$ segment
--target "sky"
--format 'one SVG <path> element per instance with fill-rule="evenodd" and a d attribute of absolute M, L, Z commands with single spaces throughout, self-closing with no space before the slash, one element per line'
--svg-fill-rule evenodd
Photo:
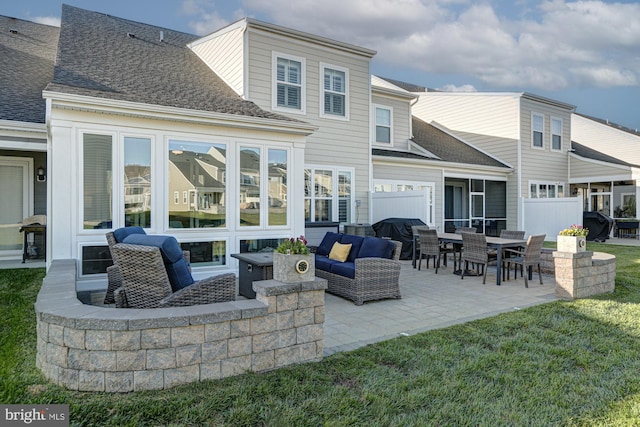
<path fill-rule="evenodd" d="M 66 4 L 123 18 L 199 35 L 205 35 L 241 18 L 250 17 L 378 51 L 372 62 L 372 74 L 440 90 L 496 92 L 528 92 L 576 106 L 576 112 L 606 120 L 633 129 L 640 129 L 640 0 L 545 0 L 193 0 L 65 0 Z M 2 15 L 59 26 L 62 0 L 20 0 L 3 3 L 0 9 Z"/>

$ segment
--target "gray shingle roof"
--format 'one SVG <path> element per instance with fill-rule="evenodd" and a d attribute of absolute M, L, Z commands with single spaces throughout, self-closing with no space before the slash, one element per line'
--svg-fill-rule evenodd
<path fill-rule="evenodd" d="M 624 161 L 593 149 L 578 143 L 574 141 L 571 142 L 572 149 L 574 149 L 574 153 L 579 156 L 589 159 L 610 163 L 615 164 L 626 166 L 631 166 L 640 167 L 640 165 L 635 165 Z"/>
<path fill-rule="evenodd" d="M 4 16 L 0 16 L 0 119 L 37 123 L 45 123 L 45 101 L 42 97 L 42 90 L 52 80 L 59 28 Z"/>
<path fill-rule="evenodd" d="M 231 89 L 185 45 L 199 38 L 197 36 L 68 6 L 63 4 L 59 45 L 53 81 L 46 89 L 50 91 L 150 104 L 295 122 L 300 121 L 262 110 L 252 102 L 244 100 Z M 160 41 L 161 31 L 164 37 Z"/>
<path fill-rule="evenodd" d="M 374 149 L 372 154 L 392 157 L 398 157 L 457 163 L 470 164 L 480 166 L 500 167 L 504 168 L 511 169 L 509 166 L 487 155 L 456 138 L 446 133 L 432 125 L 415 117 L 412 117 L 413 132 L 414 136 L 411 140 L 421 147 L 436 155 L 439 159 L 424 156 L 414 153 L 406 153 L 388 150 Z"/>

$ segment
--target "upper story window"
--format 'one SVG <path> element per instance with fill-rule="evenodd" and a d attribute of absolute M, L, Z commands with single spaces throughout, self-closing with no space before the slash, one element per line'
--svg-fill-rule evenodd
<path fill-rule="evenodd" d="M 305 60 L 302 58 L 277 53 L 273 52 L 273 97 L 272 108 L 275 110 L 285 110 L 289 112 L 305 113 Z"/>
<path fill-rule="evenodd" d="M 562 150 L 562 133 L 563 123 L 562 119 L 551 117 L 551 149 L 554 150 L 558 150 L 558 151 Z"/>
<path fill-rule="evenodd" d="M 321 116 L 336 118 L 348 118 L 348 69 L 324 64 L 320 64 L 321 72 L 323 77 L 321 91 Z"/>
<path fill-rule="evenodd" d="M 532 113 L 532 146 L 538 148 L 544 148 L 544 141 L 543 137 L 544 133 L 544 115 L 536 113 Z"/>
<path fill-rule="evenodd" d="M 393 116 L 391 107 L 379 106 L 374 106 L 375 114 L 375 142 L 385 144 L 391 144 L 392 126 L 392 118 Z"/>

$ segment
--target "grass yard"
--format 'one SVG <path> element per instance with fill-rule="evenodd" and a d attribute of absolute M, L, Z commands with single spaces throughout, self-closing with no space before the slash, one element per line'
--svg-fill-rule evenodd
<path fill-rule="evenodd" d="M 612 294 L 571 302 L 554 302 L 464 324 L 380 343 L 346 353 L 335 354 L 318 363 L 302 365 L 262 374 L 250 374 L 214 382 L 205 382 L 164 391 L 117 394 L 71 392 L 46 382 L 35 367 L 36 340 L 33 304 L 44 274 L 43 270 L 0 270 L 0 403 L 69 403 L 72 425 L 314 426 L 325 425 L 408 426 L 525 426 L 623 426 L 640 425 L 640 248 L 589 243 L 587 249 L 612 253 L 617 256 L 616 291 Z"/>

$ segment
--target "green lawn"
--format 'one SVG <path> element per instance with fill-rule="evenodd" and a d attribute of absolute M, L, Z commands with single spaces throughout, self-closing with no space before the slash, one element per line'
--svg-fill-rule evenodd
<path fill-rule="evenodd" d="M 44 270 L 0 270 L 1 339 L 0 344 L 0 403 L 69 403 L 73 425 L 310 426 L 328 425 L 414 426 L 515 426 L 519 425 L 620 426 L 640 425 L 640 248 L 589 243 L 587 249 L 612 253 L 617 256 L 616 291 L 612 294 L 571 302 L 555 302 L 447 328 L 392 340 L 328 357 L 322 362 L 297 366 L 263 374 L 249 374 L 220 381 L 200 383 L 164 391 L 121 394 L 71 392 L 46 382 L 35 367 L 35 323 L 33 305 Z"/>

